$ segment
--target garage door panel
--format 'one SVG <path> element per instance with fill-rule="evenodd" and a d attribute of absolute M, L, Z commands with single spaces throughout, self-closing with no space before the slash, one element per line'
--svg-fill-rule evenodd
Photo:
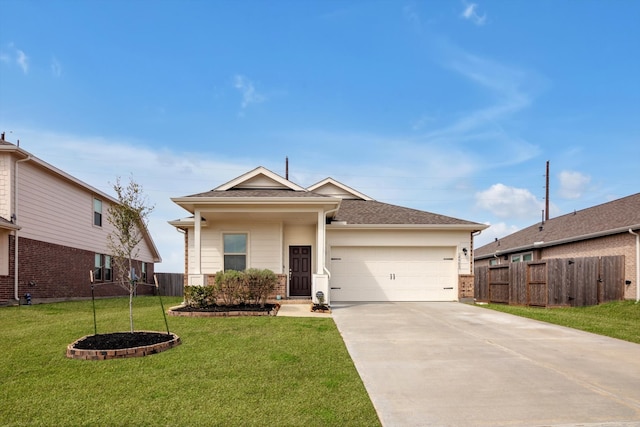
<path fill-rule="evenodd" d="M 331 298 L 335 301 L 449 301 L 457 299 L 457 279 L 454 260 L 455 248 L 451 247 L 331 247 Z"/>

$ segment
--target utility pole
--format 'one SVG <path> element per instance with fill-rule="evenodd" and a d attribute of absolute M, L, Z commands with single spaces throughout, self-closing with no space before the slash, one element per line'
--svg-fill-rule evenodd
<path fill-rule="evenodd" d="M 545 199 L 545 221 L 549 221 L 549 161 L 547 161 L 546 164 L 546 172 Z"/>

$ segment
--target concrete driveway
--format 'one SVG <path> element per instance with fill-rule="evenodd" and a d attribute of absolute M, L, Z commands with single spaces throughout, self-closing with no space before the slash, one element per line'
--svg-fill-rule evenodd
<path fill-rule="evenodd" d="M 522 318 L 460 303 L 342 303 L 332 306 L 333 317 L 383 424 L 387 426 L 640 426 L 640 345 Z"/>

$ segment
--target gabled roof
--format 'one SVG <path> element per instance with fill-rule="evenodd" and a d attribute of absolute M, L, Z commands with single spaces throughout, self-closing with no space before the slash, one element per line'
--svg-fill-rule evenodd
<path fill-rule="evenodd" d="M 273 189 L 299 191 L 306 191 L 305 189 L 261 166 L 215 188 L 213 191 L 224 191 L 234 189 Z"/>
<path fill-rule="evenodd" d="M 320 194 L 343 199 L 352 199 L 373 200 L 373 199 L 337 181 L 330 177 L 329 177 L 307 188 L 307 190 Z"/>
<path fill-rule="evenodd" d="M 620 233 L 626 233 L 630 229 L 636 230 L 640 229 L 640 192 L 633 195 L 571 213 L 551 219 L 543 223 L 538 223 L 498 240 L 476 249 L 475 254 L 476 259 L 487 258 L 496 255 L 518 252 L 593 238 Z"/>
<path fill-rule="evenodd" d="M 435 226 L 439 228 L 446 227 L 461 228 L 477 230 L 482 230 L 488 227 L 487 225 L 468 221 L 424 211 L 393 205 L 372 200 L 350 200 L 346 199 L 341 202 L 340 208 L 333 217 L 333 222 L 343 225 L 354 225 L 358 226 L 373 225 L 391 225 L 398 226 L 402 225 L 419 226 Z"/>
<path fill-rule="evenodd" d="M 206 209 L 212 206 L 243 205 L 268 205 L 281 204 L 294 205 L 305 204 L 324 205 L 333 226 L 342 228 L 355 227 L 399 227 L 422 228 L 454 228 L 468 230 L 482 230 L 488 227 L 487 225 L 389 204 L 378 202 L 358 191 L 331 178 L 327 178 L 305 189 L 261 166 L 210 191 L 172 199 L 171 200 L 194 214 L 196 206 L 202 206 Z M 193 224 L 193 220 L 186 219 L 169 222 L 175 226 Z"/>

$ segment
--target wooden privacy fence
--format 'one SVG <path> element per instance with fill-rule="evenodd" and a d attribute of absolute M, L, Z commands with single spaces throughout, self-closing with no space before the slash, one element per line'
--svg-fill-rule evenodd
<path fill-rule="evenodd" d="M 604 302 L 624 299 L 624 256 L 608 256 L 606 257 L 559 258 L 523 263 L 512 263 L 494 266 L 481 266 L 474 269 L 475 277 L 474 295 L 477 301 L 518 305 L 541 306 L 579 306 L 594 305 Z"/>
<path fill-rule="evenodd" d="M 158 286 L 160 295 L 165 296 L 184 296 L 184 273 L 155 273 L 158 281 Z"/>

